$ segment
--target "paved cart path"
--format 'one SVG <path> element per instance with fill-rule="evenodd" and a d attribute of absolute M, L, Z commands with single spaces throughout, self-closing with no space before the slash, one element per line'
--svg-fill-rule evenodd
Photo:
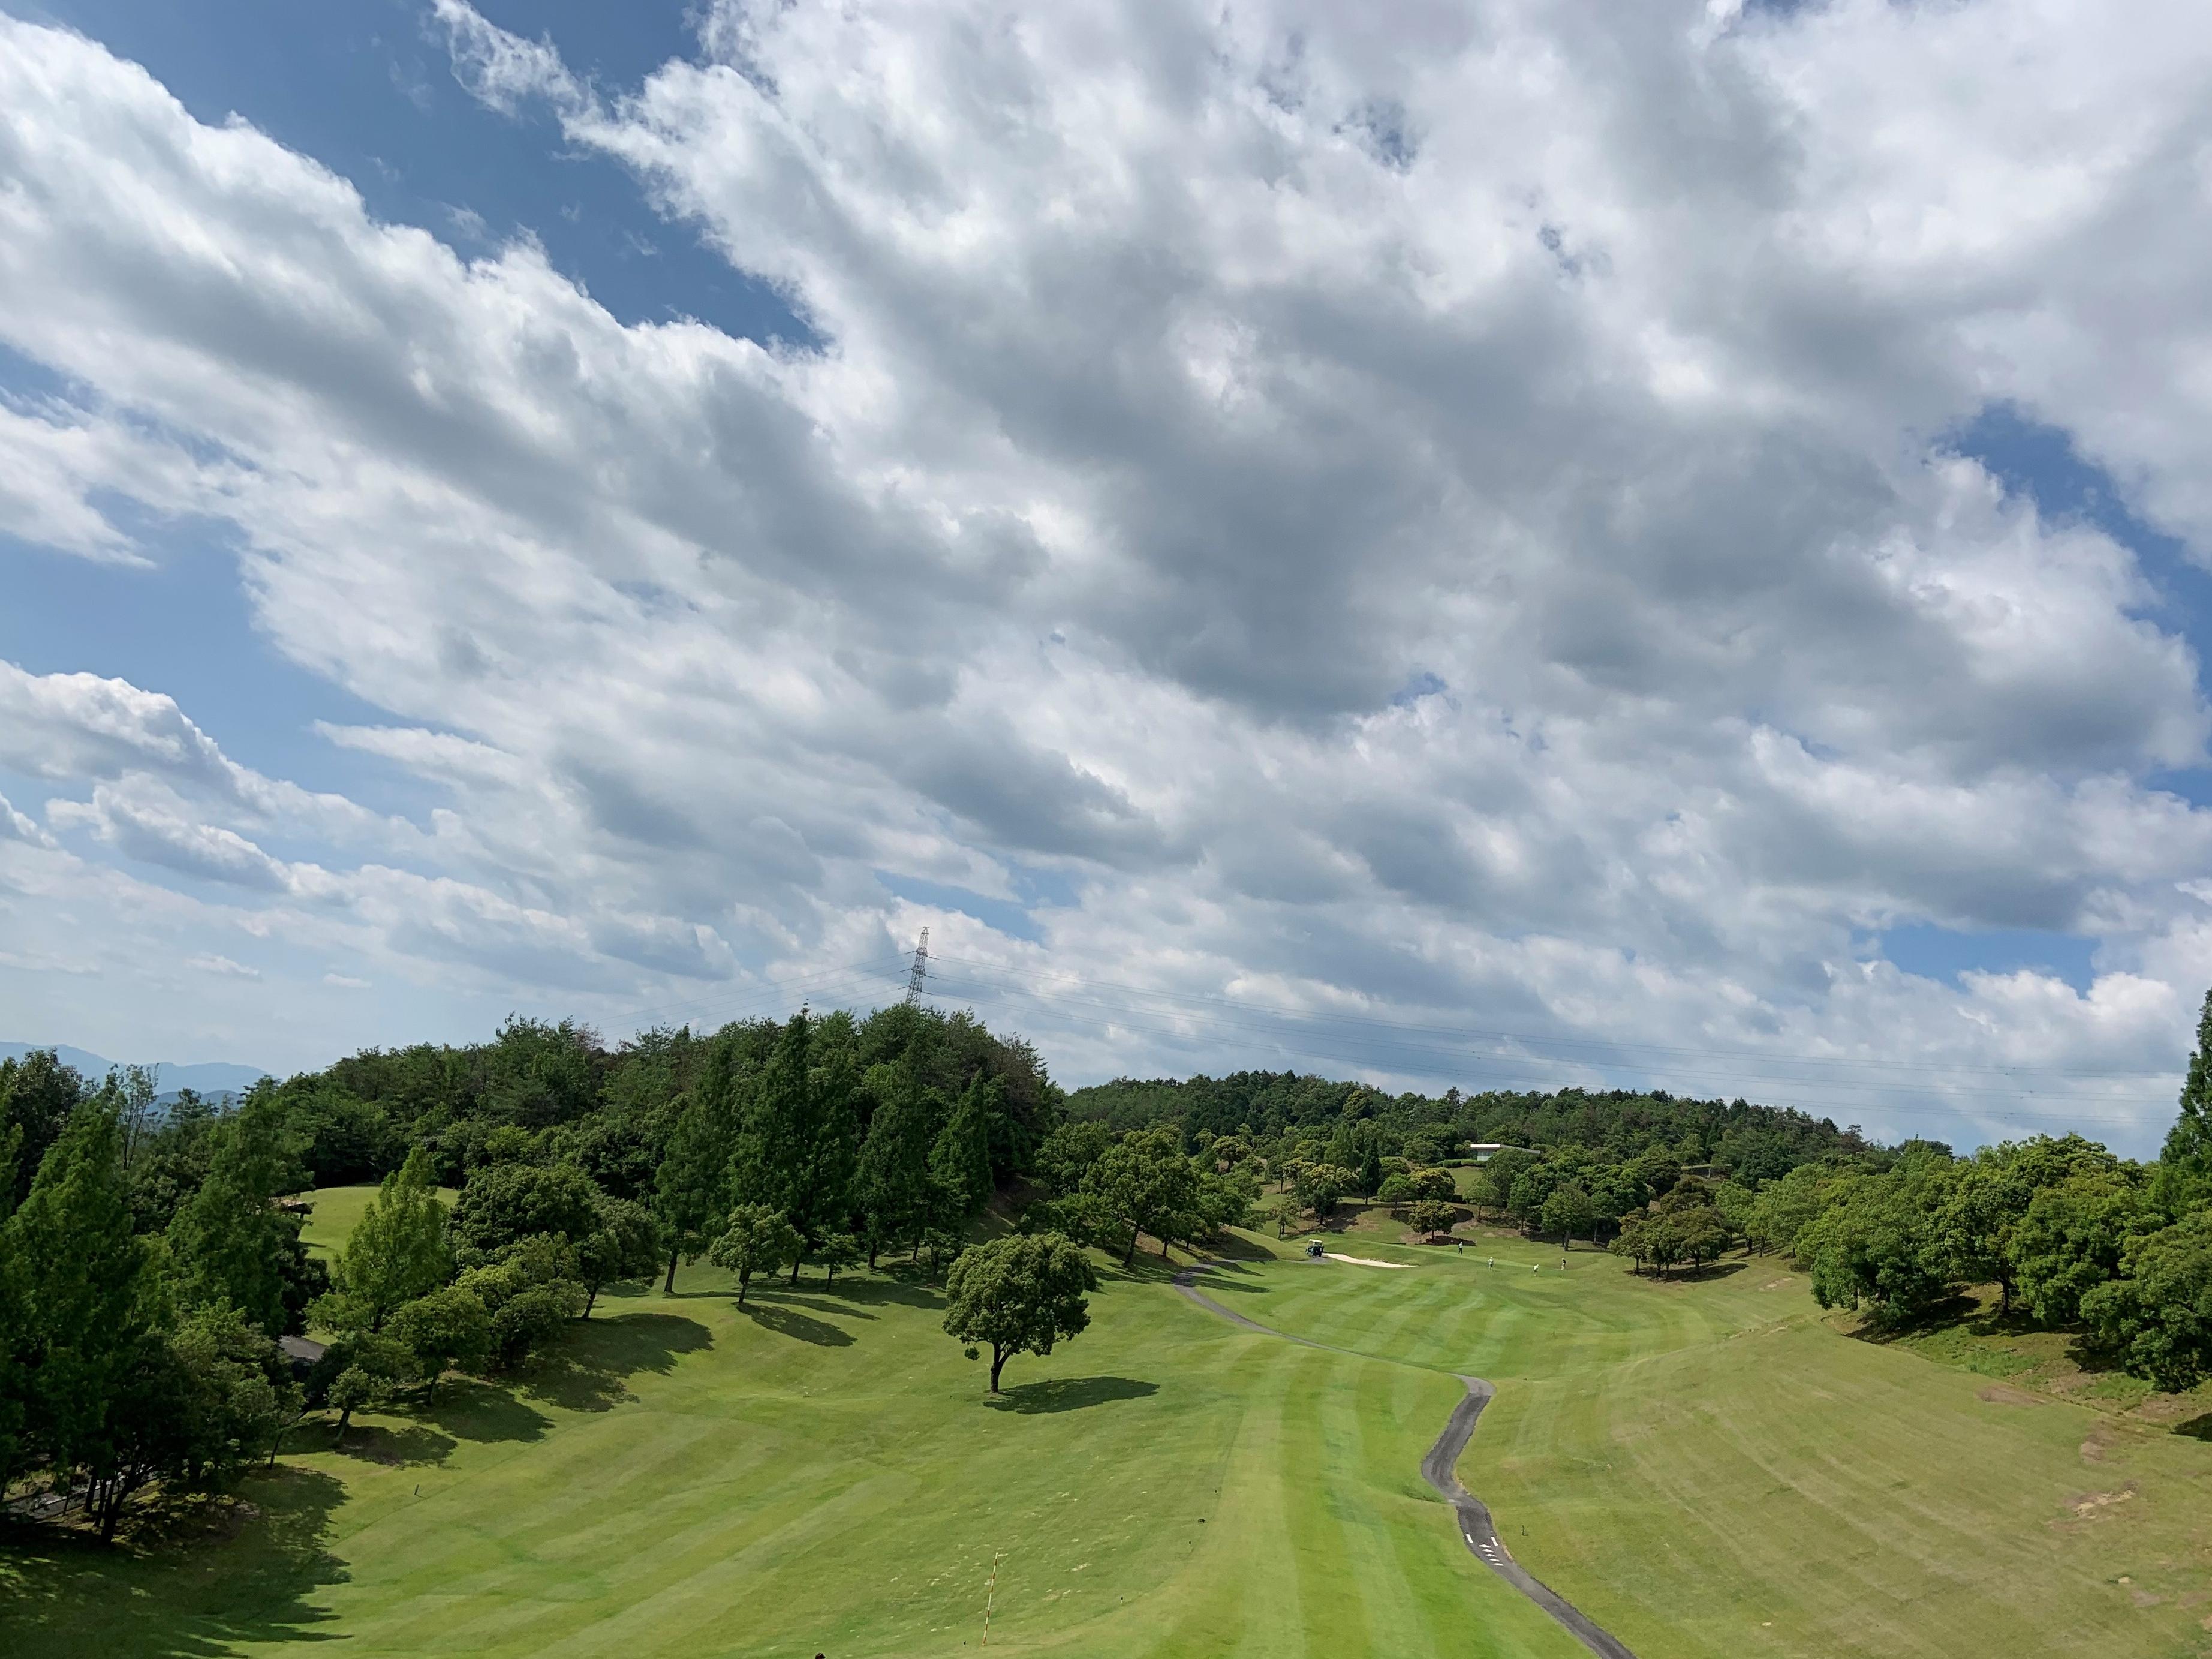
<path fill-rule="evenodd" d="M 1488 1381 L 1454 1373 L 1468 1391 L 1423 1461 L 1420 1472 L 1426 1483 L 1454 1509 L 1459 1529 L 1471 1552 L 1552 1617 L 1601 1659 L 1635 1659 L 1631 1650 L 1520 1566 L 1497 1534 L 1487 1506 L 1460 1485 L 1455 1467 L 1495 1388 Z M 1184 1296 L 1216 1315 L 1245 1329 L 1293 1343 L 1370 1359 L 1382 1357 L 1280 1332 L 1227 1308 L 1196 1288 L 1196 1277 L 1207 1269 L 1202 1263 L 1176 1273 L 1173 1284 Z"/>

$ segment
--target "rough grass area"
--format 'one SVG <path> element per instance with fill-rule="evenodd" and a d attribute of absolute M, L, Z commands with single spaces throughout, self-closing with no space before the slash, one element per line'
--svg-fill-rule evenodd
<path fill-rule="evenodd" d="M 1414 1268 L 1394 1273 L 1303 1259 L 1299 1246 L 1249 1237 L 1209 1279 L 1209 1293 L 1252 1318 L 1358 1351 L 1334 1354 L 1234 1329 L 1176 1295 L 1157 1256 L 1105 1276 L 1090 1332 L 1047 1360 L 1016 1359 L 1000 1403 L 942 1331 L 938 1290 L 897 1272 L 759 1290 L 738 1310 L 724 1274 L 686 1269 L 675 1295 L 615 1296 L 532 1371 L 500 1385 L 449 1382 L 432 1410 L 364 1420 L 339 1448 L 318 1430 L 230 1510 L 183 1516 L 127 1552 L 27 1532 L 0 1545 L 0 1652 L 16 1656 L 272 1655 L 301 1642 L 337 1640 L 348 1656 L 947 1656 L 980 1650 L 988 1596 L 992 1651 L 1120 1659 L 1458 1659 L 1583 1651 L 1470 1558 L 1417 1466 L 1461 1392 L 1448 1369 L 1490 1376 L 1500 1389 L 1460 1467 L 1516 1556 L 1644 1655 L 2191 1655 L 2212 1645 L 2212 1446 L 2022 1384 L 1993 1345 L 1976 1367 L 1935 1363 L 1909 1343 L 1859 1341 L 1817 1314 L 1801 1278 L 1771 1261 L 1730 1261 L 1696 1281 L 1640 1281 L 1611 1257 L 1485 1234 L 1462 1252 L 1395 1246 L 1372 1227 L 1346 1241 Z M 334 1192 L 316 1212 L 322 1243 L 343 1235 Z"/>
<path fill-rule="evenodd" d="M 2202 1437 L 2212 1437 L 2212 1384 L 2179 1395 L 2160 1394 L 2144 1381 L 2127 1375 L 2085 1346 L 2076 1333 L 2039 1329 L 2021 1314 L 2001 1314 L 1998 1294 L 1993 1287 L 1978 1287 L 1923 1326 L 1890 1339 L 1929 1359 L 1985 1375 L 2007 1378 L 2020 1388 L 2130 1417 L 2144 1425 L 2171 1428 Z M 1869 1327 L 1858 1333 L 1869 1339 L 1883 1339 Z"/>

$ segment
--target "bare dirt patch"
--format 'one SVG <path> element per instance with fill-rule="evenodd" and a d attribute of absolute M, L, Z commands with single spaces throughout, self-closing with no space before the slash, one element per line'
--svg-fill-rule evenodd
<path fill-rule="evenodd" d="M 1409 1267 L 1411 1264 L 1398 1263 L 1331 1252 L 1326 1252 L 1325 1256 L 1329 1260 L 1387 1269 L 1399 1269 Z"/>
<path fill-rule="evenodd" d="M 2003 1384 L 1993 1384 L 1984 1388 L 1978 1392 L 1978 1398 L 1986 1403 L 2012 1406 L 2039 1406 L 2047 1403 L 2045 1400 L 2031 1393 Z"/>
<path fill-rule="evenodd" d="M 2076 1517 L 2089 1518 L 2100 1516 L 2118 1506 L 2131 1501 L 2138 1495 L 2135 1482 L 2130 1482 L 2120 1488 L 2107 1491 L 2077 1494 L 2064 1499 L 2065 1505 Z"/>

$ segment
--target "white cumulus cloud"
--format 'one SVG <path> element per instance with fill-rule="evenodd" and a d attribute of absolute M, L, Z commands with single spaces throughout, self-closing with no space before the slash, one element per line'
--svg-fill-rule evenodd
<path fill-rule="evenodd" d="M 2166 786 L 2206 762 L 2198 645 L 2136 550 L 2004 489 L 1956 436 L 1996 406 L 2064 430 L 2143 521 L 2207 553 L 2203 149 L 2212 136 L 2212 21 L 2180 9 L 2120 28 L 2087 5 L 1732 9 L 1512 0 L 1469 9 L 1310 7 L 710 4 L 695 57 L 606 88 L 453 0 L 436 0 L 458 76 L 495 110 L 548 109 L 571 144 L 618 159 L 659 210 L 784 298 L 810 338 L 764 346 L 692 321 L 624 326 L 525 241 L 468 259 L 427 229 L 376 222 L 349 184 L 242 123 L 200 124 L 148 76 L 78 36 L 0 20 L 0 340 L 81 391 L 0 411 L 0 526 L 82 557 L 159 558 L 96 508 L 102 490 L 230 525 L 258 625 L 380 717 L 318 729 L 339 758 L 405 774 L 432 803 L 404 819 L 240 766 L 158 686 L 0 667 L 0 768 L 40 782 L 67 854 L 0 821 L 0 863 L 51 885 L 15 913 L 146 904 L 144 886 L 374 981 L 576 1008 L 735 1009 L 767 982 L 895 953 L 923 923 L 994 1016 L 1036 1030 L 1070 1076 L 1250 1060 L 1463 1084 L 1631 1075 L 1976 1138 L 2073 1109 L 2143 1142 L 2212 962 L 2203 877 L 2212 819 Z M 1900 925 L 2072 936 L 2091 953 L 2084 984 L 2030 971 L 1916 977 L 1883 960 L 1880 935 Z M 1009 932 L 922 900 L 947 887 L 1026 917 Z M 1311 1016 L 1238 1028 L 1218 997 Z M 2025 1101 L 2000 1065 L 2044 1067 L 2048 1103 Z"/>

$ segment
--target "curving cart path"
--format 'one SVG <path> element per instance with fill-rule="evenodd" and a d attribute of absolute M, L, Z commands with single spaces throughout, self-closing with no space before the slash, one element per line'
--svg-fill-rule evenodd
<path fill-rule="evenodd" d="M 1471 1552 L 1498 1576 L 1540 1607 L 1601 1659 L 1635 1659 L 1631 1650 L 1520 1566 L 1497 1534 L 1487 1506 L 1461 1485 L 1455 1467 L 1495 1388 L 1488 1381 L 1454 1373 L 1468 1391 L 1421 1463 L 1421 1474 L 1428 1485 L 1455 1510 L 1459 1528 Z M 1239 1327 L 1292 1343 L 1371 1359 L 1379 1357 L 1278 1331 L 1225 1307 L 1196 1288 L 1195 1279 L 1208 1266 L 1203 1263 L 1179 1272 L 1172 1282 L 1184 1297 Z"/>

